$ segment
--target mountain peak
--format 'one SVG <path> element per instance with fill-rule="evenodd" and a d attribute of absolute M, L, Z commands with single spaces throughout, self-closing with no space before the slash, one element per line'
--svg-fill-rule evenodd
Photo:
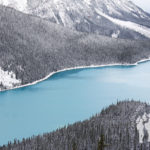
<path fill-rule="evenodd" d="M 117 38 L 134 39 L 145 39 L 150 38 L 150 15 L 145 12 L 130 1 L 128 0 L 72 0 L 21 0 L 23 1 L 15 0 L 0 0 L 1 4 L 12 7 L 20 11 L 40 17 L 46 19 L 50 21 L 81 32 L 94 33 L 98 34 Z"/>

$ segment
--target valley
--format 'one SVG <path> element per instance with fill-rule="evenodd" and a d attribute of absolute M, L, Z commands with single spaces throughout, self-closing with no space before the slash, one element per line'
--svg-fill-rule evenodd
<path fill-rule="evenodd" d="M 150 150 L 150 97 L 149 93 L 150 87 L 150 14 L 146 12 L 129 0 L 20 0 L 0 0 L 0 121 L 0 150 Z"/>
<path fill-rule="evenodd" d="M 3 82 L 5 77 L 1 77 L 1 90 L 11 89 L 20 86 L 31 84 L 46 77 L 50 74 L 57 71 L 69 68 L 84 66 L 95 66 L 115 64 L 133 64 L 141 60 L 150 58 L 150 44 L 149 39 L 145 40 L 135 41 L 137 40 L 118 39 L 92 34 L 82 33 L 71 30 L 42 19 L 38 17 L 36 17 L 21 13 L 11 8 L 0 6 L 0 13 L 1 11 L 0 20 L 0 35 L 1 41 L 0 47 L 1 51 L 0 60 L 0 66 L 2 71 L 13 72 L 15 79 L 20 82 L 15 83 L 15 82 L 10 85 L 12 86 L 6 86 Z"/>

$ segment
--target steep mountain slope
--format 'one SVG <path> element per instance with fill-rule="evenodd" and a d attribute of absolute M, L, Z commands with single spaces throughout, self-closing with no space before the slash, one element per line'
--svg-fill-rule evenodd
<path fill-rule="evenodd" d="M 101 35 L 105 35 L 116 38 L 124 38 L 137 39 L 150 38 L 150 15 L 148 14 L 128 0 L 22 0 L 24 1 L 16 0 L 0 0 L 1 4 L 16 8 L 21 11 L 35 15 L 49 20 L 56 23 L 70 28 L 75 30 L 84 32 L 100 34 Z"/>
<path fill-rule="evenodd" d="M 58 130 L 54 132 L 45 134 L 42 136 L 33 137 L 25 140 L 25 139 L 21 142 L 15 141 L 14 145 L 10 143 L 6 146 L 1 147 L 0 150 L 22 150 L 20 149 L 29 150 L 37 149 L 40 150 L 73 150 L 100 150 L 101 143 L 105 144 L 105 150 L 149 150 L 150 148 L 150 106 L 144 103 L 137 102 L 131 101 L 127 101 L 123 102 L 118 102 L 117 105 L 112 105 L 95 116 L 87 120 L 73 124 Z M 100 139 L 104 136 L 104 142 Z M 99 145 L 99 149 L 98 148 Z"/>
<path fill-rule="evenodd" d="M 25 10 L 26 12 L 27 4 L 27 0 L 0 0 L 0 4 L 3 4 L 1 5 L 12 7 L 16 9 L 24 12 Z"/>
<path fill-rule="evenodd" d="M 134 63 L 142 59 L 150 57 L 150 44 L 149 40 L 143 41 L 130 41 L 126 40 L 114 39 L 102 36 L 85 34 L 73 31 L 68 29 L 37 17 L 30 16 L 19 12 L 11 8 L 0 6 L 0 89 L 9 89 L 15 87 L 19 85 L 25 85 L 41 79 L 53 72 L 66 68 L 85 66 L 106 64 L 119 63 Z"/>

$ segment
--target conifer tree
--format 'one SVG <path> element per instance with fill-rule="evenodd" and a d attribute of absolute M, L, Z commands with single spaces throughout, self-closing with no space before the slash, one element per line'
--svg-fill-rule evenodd
<path fill-rule="evenodd" d="M 105 143 L 104 135 L 102 133 L 99 141 L 98 144 L 98 149 L 96 150 L 104 150 L 104 149 L 107 145 Z"/>
<path fill-rule="evenodd" d="M 75 141 L 72 146 L 72 150 L 77 150 L 77 147 Z"/>

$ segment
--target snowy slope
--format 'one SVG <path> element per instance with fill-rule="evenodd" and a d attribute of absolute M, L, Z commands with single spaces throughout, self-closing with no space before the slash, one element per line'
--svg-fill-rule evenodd
<path fill-rule="evenodd" d="M 21 80 L 16 79 L 16 75 L 11 71 L 12 72 L 2 70 L 1 66 L 0 69 L 0 89 L 1 91 L 1 87 L 10 88 L 15 87 L 13 86 L 21 85 Z"/>
<path fill-rule="evenodd" d="M 139 133 L 139 143 L 143 143 L 144 135 L 145 135 L 145 131 L 147 131 L 148 137 L 147 141 L 150 142 L 150 114 L 147 114 L 146 112 L 142 115 L 144 116 L 139 116 L 136 121 L 137 127 L 137 129 Z"/>
<path fill-rule="evenodd" d="M 112 22 L 118 25 L 128 29 L 134 30 L 134 31 L 138 32 L 146 37 L 150 38 L 150 28 L 140 25 L 130 21 L 125 21 L 114 18 L 107 15 L 103 13 L 97 9 L 98 10 L 96 10 L 98 14 L 106 18 Z"/>
<path fill-rule="evenodd" d="M 20 11 L 26 12 L 27 4 L 27 0 L 0 0 L 0 4 L 7 6 L 12 7 Z"/>
<path fill-rule="evenodd" d="M 145 12 L 134 4 L 128 0 L 21 0 L 23 1 L 17 0 L 0 0 L 0 3 L 7 6 L 13 7 L 23 12 L 28 13 L 45 18 L 51 21 L 62 25 L 78 31 L 98 34 L 110 36 L 112 37 L 136 39 L 150 38 L 150 15 Z"/>

